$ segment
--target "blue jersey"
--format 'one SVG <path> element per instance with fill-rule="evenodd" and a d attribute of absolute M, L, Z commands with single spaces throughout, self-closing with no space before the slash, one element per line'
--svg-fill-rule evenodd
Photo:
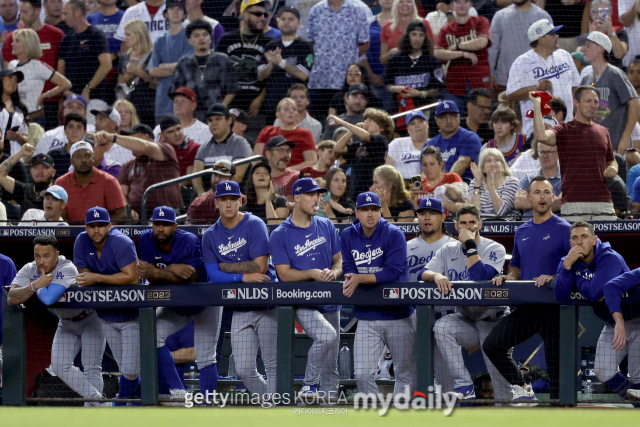
<path fill-rule="evenodd" d="M 99 274 L 110 275 L 120 273 L 121 269 L 129 265 L 137 260 L 137 255 L 135 246 L 132 240 L 123 234 L 116 228 L 111 228 L 109 235 L 101 252 L 100 258 L 98 258 L 97 251 L 92 241 L 86 232 L 82 232 L 76 239 L 74 244 L 73 261 L 78 270 L 88 268 L 91 272 Z M 133 320 L 138 317 L 138 308 L 130 309 L 96 309 L 98 316 L 107 321 L 116 322 L 123 322 Z"/>
<path fill-rule="evenodd" d="M 457 133 L 452 136 L 448 139 L 444 139 L 443 134 L 439 134 L 424 144 L 423 149 L 427 146 L 430 145 L 440 148 L 445 164 L 445 171 L 451 171 L 452 167 L 459 157 L 464 156 L 469 157 L 472 161 L 477 163 L 479 158 L 479 154 L 482 147 L 481 140 L 477 134 L 464 128 L 460 127 Z M 467 169 L 461 178 L 474 178 L 469 167 Z"/>
<path fill-rule="evenodd" d="M 348 228 L 343 231 L 340 237 L 343 257 L 343 273 L 373 274 L 377 277 L 375 287 L 390 282 L 409 281 L 406 264 L 407 243 L 403 232 L 396 226 L 381 218 L 371 237 L 367 237 L 363 234 L 361 222 L 357 220 Z M 389 320 L 406 318 L 412 314 L 414 310 L 413 306 L 376 308 L 372 307 L 361 307 L 355 306 L 355 317 L 364 320 Z M 372 285 L 359 285 L 367 287 Z"/>
<path fill-rule="evenodd" d="M 554 215 L 541 224 L 535 224 L 532 219 L 517 228 L 514 238 L 514 244 L 512 258 L 509 265 L 521 269 L 520 280 L 532 280 L 541 275 L 552 275 L 556 274 L 558 263 L 570 250 L 570 225 L 566 220 Z"/>
<path fill-rule="evenodd" d="M 165 344 L 170 351 L 173 352 L 181 349 L 194 347 L 194 324 L 192 320 L 189 323 L 177 332 L 171 335 L 165 340 Z M 175 365 L 177 373 L 183 381 L 184 379 L 185 363 Z"/>
<path fill-rule="evenodd" d="M 10 286 L 17 274 L 17 270 L 13 261 L 9 258 L 1 254 L 0 255 L 0 286 L 4 287 L 6 286 Z M 0 346 L 3 342 L 2 333 L 2 304 L 0 301 Z M 2 292 L 1 288 L 0 292 Z"/>
<path fill-rule="evenodd" d="M 107 39 L 110 53 L 116 53 L 120 52 L 122 42 L 114 37 L 124 14 L 124 11 L 118 9 L 116 13 L 110 16 L 105 16 L 99 11 L 89 15 L 86 18 L 89 23 L 102 31 Z"/>
<path fill-rule="evenodd" d="M 304 229 L 293 224 L 290 215 L 278 228 L 271 233 L 270 248 L 272 259 L 274 265 L 288 265 L 293 269 L 302 271 L 303 270 L 317 269 L 322 270 L 331 268 L 333 264 L 333 256 L 341 251 L 341 245 L 338 233 L 333 223 L 328 219 L 315 216 L 311 219 L 310 226 Z M 334 312 L 339 310 L 341 306 L 322 306 L 317 309 L 322 312 Z"/>
<path fill-rule="evenodd" d="M 640 282 L 640 268 L 622 274 L 606 283 L 604 286 L 604 291 L 605 302 L 610 313 L 618 312 L 622 313 L 625 320 L 630 320 L 634 318 L 640 317 L 640 306 L 634 305 L 628 305 L 624 307 L 621 307 L 622 294 L 638 285 Z"/>
<path fill-rule="evenodd" d="M 153 265 L 159 269 L 163 269 L 172 264 L 187 264 L 197 270 L 201 267 L 202 262 L 201 245 L 200 241 L 194 234 L 180 229 L 176 229 L 174 234 L 170 253 L 164 254 L 160 251 L 155 241 L 152 230 L 148 229 L 142 233 L 139 242 L 140 259 Z"/>

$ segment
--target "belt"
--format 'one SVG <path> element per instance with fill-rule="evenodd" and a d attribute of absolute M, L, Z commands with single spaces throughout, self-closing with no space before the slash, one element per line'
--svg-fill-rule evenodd
<path fill-rule="evenodd" d="M 85 310 L 77 316 L 70 318 L 62 319 L 72 322 L 77 322 L 82 320 L 89 316 L 89 315 L 93 312 L 89 310 Z"/>
<path fill-rule="evenodd" d="M 499 311 L 494 314 L 488 316 L 479 320 L 480 321 L 490 321 L 494 320 L 499 317 L 503 315 L 506 312 L 503 310 L 501 311 Z"/>

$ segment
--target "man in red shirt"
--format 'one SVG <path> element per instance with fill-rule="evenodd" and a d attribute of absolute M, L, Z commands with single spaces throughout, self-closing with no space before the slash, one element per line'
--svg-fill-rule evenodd
<path fill-rule="evenodd" d="M 336 155 L 334 151 L 335 142 L 330 140 L 325 140 L 320 143 L 317 148 L 318 154 L 318 160 L 315 165 L 306 167 L 301 170 L 301 177 L 309 177 L 317 179 L 320 186 L 327 186 L 319 181 L 323 179 L 327 172 L 333 165 L 336 159 Z"/>
<path fill-rule="evenodd" d="M 201 145 L 185 137 L 180 119 L 176 116 L 172 115 L 167 115 L 162 117 L 159 124 L 161 132 L 160 135 L 160 140 L 165 142 L 173 146 L 176 155 L 179 162 L 180 170 L 180 177 L 192 173 L 193 173 L 194 162 L 197 152 Z"/>
<path fill-rule="evenodd" d="M 74 170 L 65 174 L 56 180 L 55 184 L 64 188 L 68 194 L 69 200 L 67 207 L 61 212 L 64 220 L 70 222 L 74 221 L 83 222 L 88 209 L 98 206 L 107 209 L 112 220 L 123 221 L 127 219 L 125 199 L 120 185 L 114 177 L 93 167 L 93 147 L 87 142 L 81 141 L 74 144 L 71 148 L 71 160 Z"/>
<path fill-rule="evenodd" d="M 470 89 L 479 88 L 490 88 L 490 66 L 488 60 L 488 49 L 491 44 L 489 28 L 490 24 L 487 18 L 481 16 L 477 17 L 470 16 L 469 11 L 472 6 L 472 2 L 468 0 L 453 0 L 453 8 L 456 13 L 455 20 L 442 27 L 439 33 L 434 54 L 442 63 L 449 63 L 446 79 L 447 89 L 451 94 L 461 97 L 466 97 L 468 84 Z"/>
<path fill-rule="evenodd" d="M 313 166 L 316 162 L 318 157 L 315 142 L 312 133 L 308 130 L 296 126 L 297 118 L 297 109 L 295 101 L 290 98 L 283 98 L 278 104 L 276 114 L 280 125 L 279 127 L 267 126 L 261 131 L 257 138 L 253 152 L 254 155 L 266 155 L 267 150 L 266 143 L 275 136 L 282 136 L 287 140 L 292 141 L 295 145 L 291 155 L 290 168 L 299 171 L 308 166 Z"/>
<path fill-rule="evenodd" d="M 300 172 L 288 167 L 292 156 L 292 152 L 296 145 L 294 142 L 288 140 L 283 136 L 278 135 L 271 138 L 266 145 L 266 156 L 272 169 L 271 177 L 277 194 L 287 197 L 289 201 L 293 201 L 292 191 L 293 185 L 300 176 Z"/>
<path fill-rule="evenodd" d="M 529 97 L 534 106 L 534 134 L 537 141 L 551 146 L 557 145 L 561 173 L 562 195 L 561 215 L 568 221 L 615 220 L 616 218 L 611 196 L 604 179 L 615 177 L 618 172 L 618 164 L 614 157 L 610 136 L 607 129 L 593 121 L 598 110 L 599 94 L 594 86 L 579 86 L 574 95 L 574 103 L 576 114 L 573 120 L 554 126 L 549 130 L 545 130 L 541 108 L 541 99 L 535 96 L 535 92 L 530 92 Z"/>

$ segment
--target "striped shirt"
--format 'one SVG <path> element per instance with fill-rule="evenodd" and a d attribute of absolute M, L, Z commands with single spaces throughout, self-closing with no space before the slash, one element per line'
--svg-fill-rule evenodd
<path fill-rule="evenodd" d="M 519 180 L 512 176 L 507 176 L 504 181 L 496 190 L 497 193 L 503 201 L 501 208 L 496 213 L 490 194 L 484 187 L 484 183 L 480 183 L 481 214 L 484 217 L 490 216 L 499 217 L 503 217 L 512 214 L 514 210 L 514 203 L 515 195 L 519 188 Z M 473 198 L 475 178 L 469 185 L 469 200 Z"/>

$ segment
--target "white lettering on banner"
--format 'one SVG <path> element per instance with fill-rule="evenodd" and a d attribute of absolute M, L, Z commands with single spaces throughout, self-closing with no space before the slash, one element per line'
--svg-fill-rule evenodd
<path fill-rule="evenodd" d="M 141 228 L 133 228 L 132 231 L 133 231 L 133 235 L 136 236 L 142 235 L 146 230 L 147 229 Z M 128 236 L 128 233 L 127 234 Z"/>
<path fill-rule="evenodd" d="M 331 298 L 332 296 L 331 291 L 304 291 L 297 289 L 288 291 L 277 289 L 276 292 L 276 298 L 291 299 L 306 299 L 304 300 L 316 299 Z"/>
<path fill-rule="evenodd" d="M 374 249 L 370 249 L 363 253 L 356 250 L 352 250 L 351 252 L 355 262 L 356 266 L 363 264 L 370 264 L 372 260 L 376 259 L 383 255 L 384 251 L 380 248 L 376 248 Z"/>
<path fill-rule="evenodd" d="M 640 221 L 621 221 L 617 222 L 609 222 L 593 223 L 594 228 L 596 232 L 611 231 L 640 231 Z"/>
<path fill-rule="evenodd" d="M 269 288 L 240 288 L 236 289 L 222 289 L 222 299 L 232 299 L 255 300 L 261 299 L 264 300 L 269 300 Z"/>
<path fill-rule="evenodd" d="M 243 238 L 242 238 L 235 242 L 231 242 L 227 245 L 221 244 L 217 247 L 220 253 L 220 255 L 225 255 L 231 252 L 236 252 L 237 255 L 237 250 L 247 244 L 247 241 Z"/>
<path fill-rule="evenodd" d="M 98 291 L 66 291 L 66 301 L 71 302 L 125 302 L 129 301 L 132 302 L 145 301 L 144 292 L 143 290 L 102 290 Z"/>
<path fill-rule="evenodd" d="M 307 240 L 304 245 L 295 245 L 294 249 L 296 253 L 296 256 L 301 256 L 314 249 L 322 244 L 326 243 L 326 239 L 322 236 L 321 236 L 313 240 Z"/>
<path fill-rule="evenodd" d="M 444 299 L 477 300 L 483 300 L 482 289 L 478 288 L 454 288 L 447 294 L 443 294 L 438 288 L 387 288 L 383 289 L 383 299 L 405 299 L 406 296 L 409 299 Z"/>
<path fill-rule="evenodd" d="M 51 229 L 47 228 L 46 229 L 34 227 L 25 228 L 21 229 L 17 228 L 13 228 L 5 229 L 3 235 L 13 236 L 18 237 L 34 237 L 42 235 L 55 236 L 55 229 Z"/>

